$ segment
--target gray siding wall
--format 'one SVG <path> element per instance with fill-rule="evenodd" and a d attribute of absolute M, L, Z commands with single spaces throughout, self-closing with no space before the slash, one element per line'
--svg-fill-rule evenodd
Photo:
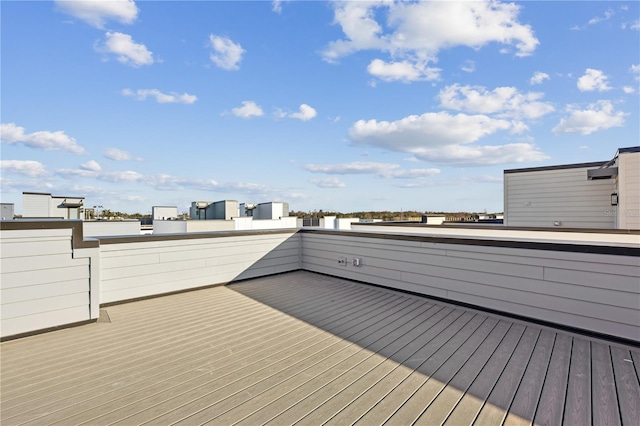
<path fill-rule="evenodd" d="M 611 214 L 611 193 L 616 191 L 614 179 L 595 180 L 587 181 L 587 171 L 591 168 L 571 168 L 551 170 L 510 173 L 504 173 L 504 202 L 505 226 L 553 227 L 556 221 L 561 223 L 561 227 L 613 229 L 616 227 L 615 213 Z"/>
<path fill-rule="evenodd" d="M 423 242 L 303 232 L 302 237 L 303 269 L 443 298 L 578 328 L 640 341 L 640 261 L 637 257 L 513 248 Z M 361 258 L 362 266 L 352 266 L 352 258 Z M 347 258 L 346 267 L 338 263 L 339 257 Z"/>
<path fill-rule="evenodd" d="M 108 303 L 211 285 L 228 283 L 234 280 L 245 279 L 300 269 L 300 236 L 293 231 L 284 233 L 246 235 L 242 236 L 228 236 L 217 238 L 185 238 L 185 239 L 131 242 L 107 244 L 101 239 L 101 303 Z"/>
<path fill-rule="evenodd" d="M 91 319 L 91 304 L 90 257 L 74 258 L 71 239 L 72 229 L 3 230 L 0 236 L 0 316 L 1 320 L 0 333 L 3 337 Z"/>

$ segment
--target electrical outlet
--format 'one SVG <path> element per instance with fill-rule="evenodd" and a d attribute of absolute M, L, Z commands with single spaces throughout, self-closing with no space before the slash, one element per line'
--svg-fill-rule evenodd
<path fill-rule="evenodd" d="M 338 264 L 341 266 L 347 266 L 347 258 L 345 257 L 339 257 L 338 260 Z"/>

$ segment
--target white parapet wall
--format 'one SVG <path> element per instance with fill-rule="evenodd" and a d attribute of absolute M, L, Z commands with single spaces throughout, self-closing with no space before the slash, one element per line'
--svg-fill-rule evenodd
<path fill-rule="evenodd" d="M 295 230 L 283 231 L 224 232 L 201 234 L 185 234 L 179 235 L 141 236 L 137 238 L 100 238 L 101 274 L 100 296 L 101 303 L 110 303 L 219 284 L 223 284 L 236 280 L 256 277 L 300 269 L 300 237 Z"/>
<path fill-rule="evenodd" d="M 2 231 L 0 235 L 0 315 L 1 319 L 0 336 L 5 337 L 80 322 L 89 321 L 98 317 L 99 311 L 98 273 L 92 276 L 91 267 L 99 264 L 97 242 L 90 244 L 83 242 L 81 221 L 61 221 L 45 222 L 45 229 L 30 222 L 11 221 L 2 223 Z"/>
<path fill-rule="evenodd" d="M 139 235 L 141 232 L 140 220 L 116 220 L 112 221 L 106 220 L 101 220 L 97 221 L 83 221 L 83 232 L 85 237 L 113 236 L 134 235 Z"/>
<path fill-rule="evenodd" d="M 470 236 L 468 228 L 443 227 L 451 233 L 425 234 L 400 232 L 398 227 L 368 225 L 369 232 L 310 229 L 294 229 L 121 236 L 84 239 L 81 221 L 3 221 L 0 237 L 0 272 L 1 334 L 3 338 L 64 325 L 98 319 L 100 304 L 121 302 L 302 269 L 407 291 L 563 326 L 640 342 L 640 235 L 637 231 L 579 232 L 541 230 L 537 237 L 512 229 L 475 230 Z"/>
<path fill-rule="evenodd" d="M 558 241 L 550 242 L 513 241 L 506 237 L 501 239 L 461 238 L 455 236 L 391 235 L 388 226 L 385 233 L 377 232 L 368 233 L 313 230 L 302 230 L 302 269 L 418 293 L 578 329 L 640 341 L 640 244 L 592 245 Z"/>

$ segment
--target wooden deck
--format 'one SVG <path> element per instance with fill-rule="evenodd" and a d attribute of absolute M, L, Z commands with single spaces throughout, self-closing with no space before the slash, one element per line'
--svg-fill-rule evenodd
<path fill-rule="evenodd" d="M 640 425 L 640 350 L 440 303 L 428 299 L 304 271 L 299 271 L 230 285 L 109 307 L 97 323 L 1 343 L 1 422 L 3 426 L 20 424 L 102 425 L 173 424 L 319 424 L 406 425 L 412 424 L 483 425 L 503 424 Z"/>

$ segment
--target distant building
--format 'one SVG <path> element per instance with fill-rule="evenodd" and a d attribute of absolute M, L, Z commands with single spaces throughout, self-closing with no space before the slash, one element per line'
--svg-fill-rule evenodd
<path fill-rule="evenodd" d="M 619 149 L 613 159 L 605 161 L 519 169 L 504 170 L 504 224 L 509 226 L 619 229 L 640 229 L 640 146 Z"/>
<path fill-rule="evenodd" d="M 224 200 L 222 201 L 213 202 L 207 201 L 196 201 L 192 202 L 190 210 L 190 218 L 193 220 L 230 220 L 234 217 L 239 217 L 238 208 L 238 202 L 235 200 Z"/>
<path fill-rule="evenodd" d="M 13 203 L 0 203 L 1 209 L 1 214 L 0 216 L 2 220 L 11 220 L 13 219 L 15 214 L 14 205 Z"/>
<path fill-rule="evenodd" d="M 279 219 L 283 217 L 289 217 L 289 204 L 285 202 L 269 202 L 265 203 L 261 203 L 256 205 L 253 214 L 253 218 L 257 220 L 264 219 Z"/>
<path fill-rule="evenodd" d="M 23 192 L 23 218 L 49 218 L 72 219 L 84 219 L 84 197 L 66 196 L 54 196 L 49 193 Z"/>
<path fill-rule="evenodd" d="M 178 208 L 175 206 L 152 206 L 152 220 L 176 220 L 178 216 Z"/>

